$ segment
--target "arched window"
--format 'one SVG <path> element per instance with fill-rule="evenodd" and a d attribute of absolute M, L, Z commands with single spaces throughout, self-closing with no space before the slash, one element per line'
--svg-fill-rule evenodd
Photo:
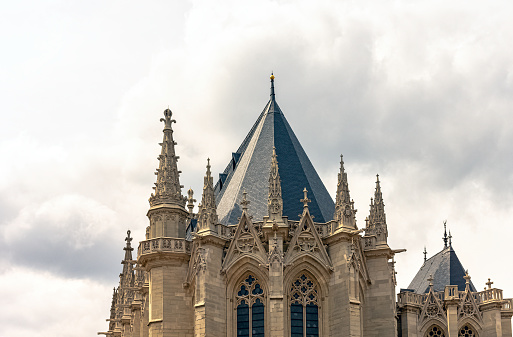
<path fill-rule="evenodd" d="M 314 282 L 305 274 L 301 274 L 292 284 L 290 291 L 290 317 L 291 337 L 315 337 L 319 336 L 319 319 L 318 296 L 318 291 Z"/>
<path fill-rule="evenodd" d="M 477 335 L 469 324 L 465 324 L 464 326 L 460 328 L 458 333 L 458 337 L 476 337 Z"/>
<path fill-rule="evenodd" d="M 445 337 L 445 334 L 443 330 L 439 327 L 435 325 L 428 330 L 428 331 L 425 336 L 428 337 Z"/>
<path fill-rule="evenodd" d="M 244 337 L 264 337 L 264 292 L 258 280 L 254 276 L 249 274 L 246 279 L 239 284 L 236 296 L 237 314 L 237 336 Z"/>

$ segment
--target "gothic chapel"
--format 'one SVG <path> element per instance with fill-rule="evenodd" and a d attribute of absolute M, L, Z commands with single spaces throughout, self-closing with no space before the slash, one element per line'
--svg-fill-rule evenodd
<path fill-rule="evenodd" d="M 180 185 L 172 126 L 172 111 L 164 110 L 163 139 L 156 182 L 147 215 L 150 221 L 144 240 L 140 241 L 135 261 L 132 255 L 131 236 L 128 230 L 120 282 L 113 294 L 108 331 L 97 333 L 116 337 L 269 336 L 338 336 L 393 337 L 397 336 L 494 337 L 511 336 L 512 299 L 502 299 L 502 290 L 490 287 L 477 293 L 450 245 L 433 257 L 426 261 L 408 289 L 402 289 L 396 299 L 396 285 L 393 256 L 405 249 L 393 250 L 387 243 L 388 231 L 380 183 L 378 176 L 365 227 L 360 229 L 356 225 L 354 204 L 350 197 L 346 172 L 341 159 L 335 204 L 295 135 L 275 99 L 274 76 L 271 76 L 270 100 L 215 184 L 208 160 L 202 194 L 197 213 L 193 213 L 195 200 L 191 189 L 184 197 Z"/>

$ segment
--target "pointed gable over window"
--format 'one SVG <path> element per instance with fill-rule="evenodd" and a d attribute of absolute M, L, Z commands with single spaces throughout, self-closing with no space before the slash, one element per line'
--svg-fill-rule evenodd
<path fill-rule="evenodd" d="M 326 222 L 332 220 L 335 208 L 333 201 L 283 114 L 275 99 L 274 82 L 274 76 L 271 76 L 271 93 L 269 101 L 252 128 L 230 161 L 215 187 L 215 197 L 217 201 L 217 210 L 220 222 L 226 225 L 238 223 L 238 219 L 242 213 L 242 208 L 238 203 L 242 198 L 242 190 L 246 190 L 251 204 L 249 212 L 258 220 L 269 214 L 267 205 L 269 172 L 274 147 L 280 162 L 279 173 L 281 184 L 283 203 L 283 215 L 292 220 L 299 220 L 299 216 L 302 212 L 302 205 L 298 202 L 302 197 L 304 187 L 310 192 L 309 197 L 312 201 L 309 206 L 311 214 L 316 222 Z"/>

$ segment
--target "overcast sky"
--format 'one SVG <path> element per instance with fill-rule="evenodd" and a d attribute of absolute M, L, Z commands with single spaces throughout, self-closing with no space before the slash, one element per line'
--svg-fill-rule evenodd
<path fill-rule="evenodd" d="M 507 297 L 513 297 L 513 274 L 509 266 L 513 233 L 513 20 L 513 1 L 364 0 L 360 1 L 92 1 L 14 1 L 3 3 L 0 13 L 0 240 L 4 252 L 0 256 L 0 336 L 90 336 L 107 329 L 112 289 L 118 282 L 126 230 L 130 228 L 136 241 L 143 239 L 148 205 L 162 137 L 161 113 L 169 105 L 177 122 L 174 126 L 182 184 L 195 190 L 199 200 L 207 156 L 211 158 L 214 174 L 221 172 L 268 101 L 270 71 L 275 71 L 278 103 L 331 194 L 335 193 L 340 153 L 344 155 L 351 193 L 356 205 L 358 225 L 363 228 L 375 184 L 375 173 L 380 173 L 391 248 L 409 250 L 397 256 L 397 289 L 406 287 L 422 264 L 424 245 L 430 256 L 441 250 L 444 219 L 453 236 L 453 246 L 479 291 L 489 276 Z"/>

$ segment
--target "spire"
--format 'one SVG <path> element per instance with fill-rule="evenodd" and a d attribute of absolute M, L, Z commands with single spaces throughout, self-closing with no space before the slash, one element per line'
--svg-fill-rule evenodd
<path fill-rule="evenodd" d="M 199 210 L 198 223 L 198 234 L 202 232 L 207 231 L 215 232 L 218 221 L 216 210 L 216 204 L 214 195 L 213 180 L 211 173 L 210 159 L 208 157 L 207 162 L 207 167 L 206 174 L 204 178 L 204 184 L 201 205 L 201 209 Z"/>
<path fill-rule="evenodd" d="M 387 238 L 388 234 L 386 220 L 386 216 L 384 210 L 384 204 L 379 179 L 379 175 L 376 175 L 377 178 L 376 183 L 374 198 L 371 198 L 370 211 L 368 226 L 368 230 L 366 230 L 366 234 L 376 235 L 378 244 L 387 244 Z"/>
<path fill-rule="evenodd" d="M 275 96 L 274 83 L 275 76 L 273 75 L 273 71 L 270 77 L 271 81 L 271 82 L 270 96 L 271 100 L 274 100 Z"/>
<path fill-rule="evenodd" d="M 424 253 L 423 251 L 424 257 L 424 262 L 428 261 L 427 260 L 427 254 L 426 245 L 424 248 Z"/>
<path fill-rule="evenodd" d="M 443 225 L 444 223 L 444 235 L 443 239 L 444 243 L 444 248 L 446 248 L 449 246 L 447 245 L 448 239 L 446 226 L 447 220 L 444 220 Z"/>
<path fill-rule="evenodd" d="M 347 173 L 345 172 L 344 165 L 343 157 L 341 154 L 340 167 L 340 171 L 338 174 L 338 178 L 336 199 L 334 219 L 338 222 L 338 228 L 343 226 L 351 228 L 356 228 L 355 214 L 354 203 L 350 198 L 347 177 Z"/>
<path fill-rule="evenodd" d="M 268 205 L 268 214 L 271 221 L 276 220 L 281 220 L 283 213 L 283 204 L 280 179 L 279 173 L 277 157 L 275 148 L 273 147 L 270 172 L 269 177 L 269 182 Z"/>
<path fill-rule="evenodd" d="M 449 241 L 449 247 L 452 247 L 452 236 L 450 230 L 449 231 L 448 239 Z"/>
<path fill-rule="evenodd" d="M 161 118 L 160 121 L 164 122 L 165 126 L 163 130 L 163 142 L 160 144 L 162 148 L 161 153 L 158 158 L 159 162 L 159 167 L 156 172 L 157 177 L 157 181 L 154 188 L 155 192 L 151 194 L 149 201 L 151 207 L 161 204 L 175 204 L 184 207 L 185 201 L 181 194 L 181 187 L 179 180 L 179 174 L 181 173 L 177 168 L 177 161 L 179 157 L 175 155 L 175 147 L 176 143 L 173 139 L 173 131 L 171 125 L 176 121 L 172 119 L 172 113 L 170 109 L 165 109 L 164 114 L 165 118 Z"/>

